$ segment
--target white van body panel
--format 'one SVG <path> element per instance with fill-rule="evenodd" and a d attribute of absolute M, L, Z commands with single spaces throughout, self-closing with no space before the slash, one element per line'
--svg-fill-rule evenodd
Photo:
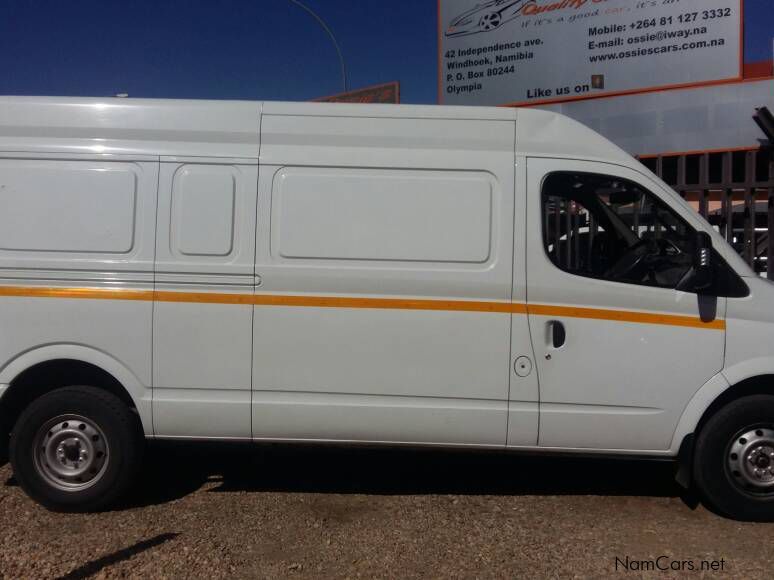
<path fill-rule="evenodd" d="M 671 449 L 676 453 L 684 437 L 692 432 L 706 411 L 718 397 L 734 385 L 738 385 L 750 379 L 765 378 L 774 380 L 774 310 L 771 305 L 774 284 L 757 276 L 743 278 L 750 290 L 749 297 L 728 299 L 726 319 L 726 339 L 725 362 L 722 373 L 718 374 L 698 391 L 691 400 L 684 411 L 673 438 Z"/>
<path fill-rule="evenodd" d="M 248 301 L 242 304 L 225 302 L 221 296 L 250 297 L 254 291 L 255 232 L 258 167 L 254 164 L 241 164 L 215 158 L 203 158 L 191 163 L 162 157 L 160 173 L 155 279 L 156 298 L 154 307 L 153 342 L 154 427 L 157 437 L 216 437 L 249 439 L 252 433 L 250 421 L 252 306 Z M 218 301 L 210 304 L 207 299 L 215 297 Z"/>
<path fill-rule="evenodd" d="M 267 104 L 263 114 L 256 275 L 261 280 L 256 299 L 265 294 L 306 298 L 307 306 L 256 306 L 254 327 L 253 398 L 253 434 L 255 438 L 306 440 L 314 439 L 459 445 L 505 446 L 508 432 L 511 322 L 508 314 L 467 310 L 457 305 L 439 310 L 423 306 L 431 302 L 511 302 L 513 272 L 514 156 L 513 112 L 491 113 L 497 120 L 424 118 L 391 116 L 392 107 L 333 108 Z M 532 387 L 513 392 L 520 405 L 511 419 L 526 445 L 537 442 L 537 389 Z M 418 301 L 419 309 L 369 307 L 396 300 Z M 337 297 L 345 306 L 335 309 L 319 305 L 318 297 Z M 356 247 L 350 236 L 361 227 Z M 520 348 L 530 354 L 528 342 Z"/>
<path fill-rule="evenodd" d="M 33 255 L 63 253 L 69 254 L 88 253 L 127 255 L 134 249 L 135 214 L 137 207 L 137 183 L 142 169 L 132 164 L 96 161 L 0 159 L 0 174 L 3 178 L 0 206 L 0 251 L 9 254 Z M 52 186 L 55 182 L 57 194 L 51 195 Z M 28 226 L 35 221 L 39 227 L 33 229 Z M 41 207 L 47 207 L 49 211 L 41 212 Z"/>
<path fill-rule="evenodd" d="M 716 399 L 732 386 L 722 373 L 718 373 L 698 390 L 693 396 L 687 405 L 681 416 L 673 435 L 670 447 L 670 454 L 676 455 L 679 451 L 685 437 L 693 433 L 706 411 Z"/>
<path fill-rule="evenodd" d="M 261 103 L 240 101 L 172 100 L 140 99 L 31 97 L 0 97 L 0 151 L 38 153 L 76 153 L 104 155 L 159 156 L 204 156 L 257 158 L 260 111 Z"/>
<path fill-rule="evenodd" d="M 482 264 L 488 261 L 491 251 L 491 230 L 494 196 L 498 185 L 492 175 L 481 171 L 386 170 L 294 167 L 281 169 L 275 174 L 272 199 L 272 230 L 272 245 L 280 259 L 363 260 L 387 262 L 426 262 L 466 264 Z M 445 216 L 428 229 L 427 216 Z M 346 214 L 339 213 L 338 208 L 346 208 Z M 339 235 L 331 236 L 330 231 L 337 231 Z"/>
<path fill-rule="evenodd" d="M 533 109 L 25 97 L 0 97 L 0 329 L 0 403 L 19 374 L 38 363 L 61 359 L 80 360 L 104 369 L 122 384 L 136 404 L 146 436 L 164 437 L 409 443 L 673 456 L 711 403 L 731 385 L 759 376 L 774 376 L 772 289 L 672 190 L 617 146 L 567 117 Z M 589 278 L 579 283 L 547 263 L 540 243 L 539 189 L 534 167 L 592 167 L 628 177 L 662 198 L 696 229 L 711 233 L 717 251 L 750 286 L 750 298 L 718 299 L 715 312 L 725 331 L 578 318 L 567 320 L 569 344 L 548 366 L 544 324 L 557 315 L 528 314 L 529 305 L 615 310 L 650 315 L 697 316 L 696 295 L 640 287 L 635 294 Z M 648 354 L 640 359 L 622 348 L 636 346 Z M 623 378 L 614 385 L 599 379 L 610 375 Z"/>
<path fill-rule="evenodd" d="M 744 298 L 730 299 L 728 307 L 728 337 L 726 351 L 726 362 L 723 373 L 731 384 L 736 384 L 751 377 L 769 375 L 774 376 L 774 311 L 771 298 L 774 291 L 774 283 L 756 276 L 744 279 L 750 290 L 750 295 Z"/>
<path fill-rule="evenodd" d="M 545 110 L 530 108 L 528 109 L 517 109 L 517 147 L 519 154 L 535 157 L 543 157 L 586 160 L 620 164 L 627 167 L 634 167 L 633 157 L 628 153 L 588 127 L 568 117 Z"/>
<path fill-rule="evenodd" d="M 152 278 L 156 212 L 157 163 L 116 156 L 74 155 L 54 158 L 31 155 L 0 153 L 0 225 L 4 229 L 0 236 L 0 277 L 83 280 L 99 279 L 104 280 L 136 282 Z"/>
<path fill-rule="evenodd" d="M 281 116 L 330 117 L 345 118 L 451 120 L 502 121 L 516 121 L 518 110 L 513 108 L 453 106 L 373 104 L 328 103 L 308 103 L 273 101 L 262 102 L 262 115 Z M 403 136 L 410 137 L 410 133 Z"/>
<path fill-rule="evenodd" d="M 0 369 L 1 383 L 10 383 L 25 370 L 38 363 L 64 358 L 86 362 L 105 370 L 123 384 L 136 403 L 146 434 L 152 434 L 151 405 L 151 329 L 153 305 L 151 300 L 110 300 L 115 290 L 134 297 L 152 298 L 158 164 L 131 156 L 109 156 L 53 152 L 45 154 L 0 152 L 0 206 L 3 217 L 0 254 L 0 329 Z M 83 300 L 83 295 L 96 297 Z"/>

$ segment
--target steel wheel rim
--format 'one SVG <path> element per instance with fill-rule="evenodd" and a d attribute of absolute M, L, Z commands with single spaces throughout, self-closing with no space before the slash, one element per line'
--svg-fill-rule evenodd
<path fill-rule="evenodd" d="M 740 431 L 729 443 L 726 454 L 727 466 L 732 482 L 738 487 L 749 493 L 770 495 L 774 493 L 774 427 L 766 426 L 748 427 Z"/>
<path fill-rule="evenodd" d="M 102 429 L 92 420 L 74 413 L 55 417 L 45 423 L 37 432 L 34 439 L 33 456 L 34 467 L 40 476 L 50 485 L 62 491 L 71 492 L 82 491 L 95 485 L 103 477 L 109 461 L 109 446 Z"/>

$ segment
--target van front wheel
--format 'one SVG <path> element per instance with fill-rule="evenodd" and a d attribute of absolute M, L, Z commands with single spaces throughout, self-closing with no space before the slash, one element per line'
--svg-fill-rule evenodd
<path fill-rule="evenodd" d="M 699 433 L 694 458 L 694 473 L 696 483 L 706 502 L 724 515 L 737 519 L 753 521 L 774 521 L 774 396 L 755 395 L 738 399 L 728 404 L 710 418 Z"/>
<path fill-rule="evenodd" d="M 124 403 L 111 393 L 93 387 L 75 386 L 55 390 L 33 401 L 21 415 L 13 429 L 10 446 L 10 457 L 16 479 L 29 496 L 50 509 L 60 511 L 95 511 L 106 507 L 117 499 L 130 485 L 139 466 L 142 444 L 135 417 Z"/>

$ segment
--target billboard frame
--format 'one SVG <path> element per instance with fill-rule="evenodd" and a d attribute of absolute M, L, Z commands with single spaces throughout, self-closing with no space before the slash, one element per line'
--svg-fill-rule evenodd
<path fill-rule="evenodd" d="M 745 82 L 744 70 L 745 22 L 744 0 L 739 0 L 739 49 L 738 76 L 724 79 L 696 82 L 671 84 L 638 89 L 603 92 L 586 95 L 512 102 L 495 105 L 505 107 L 523 107 L 558 104 L 572 102 L 658 92 L 673 90 L 723 85 Z M 437 0 L 437 52 L 438 70 L 437 74 L 438 104 L 444 105 L 444 98 L 442 74 L 443 70 L 443 51 L 442 46 L 443 24 L 441 20 L 441 5 L 443 0 Z"/>

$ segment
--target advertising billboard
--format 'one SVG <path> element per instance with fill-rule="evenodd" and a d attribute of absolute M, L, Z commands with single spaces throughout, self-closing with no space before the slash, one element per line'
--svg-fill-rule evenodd
<path fill-rule="evenodd" d="M 439 0 L 439 101 L 444 104 L 487 105 L 556 103 L 601 96 L 609 96 L 740 80 L 743 72 L 742 49 L 743 2 L 737 0 Z"/>

